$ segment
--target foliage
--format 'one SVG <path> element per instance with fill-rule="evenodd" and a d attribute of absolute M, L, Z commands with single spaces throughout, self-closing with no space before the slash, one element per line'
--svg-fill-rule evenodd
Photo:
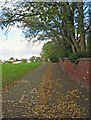
<path fill-rule="evenodd" d="M 37 63 L 22 64 L 24 63 L 20 64 L 2 64 L 2 86 L 3 88 L 10 84 L 14 81 L 18 79 L 25 73 L 30 70 L 32 70 L 36 68 L 40 65 L 42 64 L 40 62 L 36 62 Z"/>
<path fill-rule="evenodd" d="M 58 62 L 59 60 L 60 59 L 56 56 L 50 56 L 50 61 L 54 62 Z"/>
<path fill-rule="evenodd" d="M 30 42 L 31 39 L 37 36 L 38 39 L 33 41 L 35 42 L 38 40 L 43 41 L 41 40 L 46 40 L 50 39 L 54 42 L 61 43 L 59 42 L 63 39 L 71 46 L 72 52 L 86 51 L 87 48 L 86 43 L 86 32 L 89 28 L 90 24 L 88 21 L 89 20 L 88 13 L 88 4 L 80 2 L 32 2 L 26 1 L 22 0 L 24 1 L 18 1 L 10 5 L 13 7 L 8 7 L 7 5 L 3 7 L 2 8 L 3 13 L 2 16 L 3 21 L 2 23 L 2 27 L 8 27 L 10 24 L 10 26 L 15 25 L 16 22 L 19 28 L 20 27 L 22 28 L 25 35 L 26 39 Z"/>
<path fill-rule="evenodd" d="M 14 60 L 14 58 L 12 57 L 8 60 Z"/>
<path fill-rule="evenodd" d="M 48 43 L 44 44 L 44 47 L 43 45 L 41 56 L 48 59 L 51 54 L 52 54 L 53 46 L 51 42 L 46 42 Z"/>
<path fill-rule="evenodd" d="M 91 20 L 89 14 L 91 11 L 89 13 L 90 7 L 91 6 L 87 4 L 89 3 L 77 2 L 35 2 L 31 2 L 23 0 L 21 1 L 17 0 L 17 2 L 11 3 L 11 7 L 6 4 L 4 5 L 6 6 L 2 6 L 2 17 L 3 21 L 1 25 L 3 29 L 4 28 L 9 28 L 9 26 L 15 26 L 17 22 L 17 27 L 21 27 L 27 41 L 30 42 L 32 39 L 34 40 L 35 43 L 36 41 L 51 40 L 52 42 L 53 43 L 49 45 L 48 44 L 46 48 L 44 47 L 45 50 L 43 50 L 42 57 L 44 57 L 47 61 L 47 58 L 54 59 L 52 58 L 57 58 L 62 57 L 60 58 L 67 57 L 68 57 L 72 59 L 76 59 L 77 57 L 82 56 L 82 53 L 85 53 L 90 45 L 90 37 L 89 38 L 88 42 L 87 43 L 88 31 L 90 27 Z M 72 52 L 72 55 L 69 55 L 69 53 L 71 54 Z M 90 32 L 89 31 L 89 36 L 90 36 Z M 52 44 L 55 44 L 54 47 Z M 35 37 L 38 39 L 34 39 Z M 81 54 L 80 52 L 81 50 Z"/>
<path fill-rule="evenodd" d="M 40 57 L 36 57 L 36 62 L 42 62 L 42 58 Z"/>
<path fill-rule="evenodd" d="M 71 52 L 71 49 L 70 46 L 67 43 L 64 43 L 64 40 L 61 41 L 61 44 L 55 43 L 55 42 L 54 43 L 52 41 L 50 41 L 45 44 L 44 45 L 42 50 L 42 53 L 41 53 L 42 58 L 44 58 L 45 61 L 47 61 L 49 58 L 51 61 L 58 61 L 59 58 L 64 58 L 64 57 L 67 57 L 68 53 Z M 65 44 L 65 46 L 64 45 Z M 63 43 L 64 43 L 64 44 Z"/>
<path fill-rule="evenodd" d="M 70 53 L 68 57 L 68 59 L 72 61 L 73 63 L 76 62 L 77 59 L 82 58 L 87 58 L 91 57 L 91 55 L 87 52 L 79 52 L 77 53 Z"/>
<path fill-rule="evenodd" d="M 48 42 L 45 44 L 44 44 L 41 55 L 42 57 L 42 59 L 43 57 L 45 61 L 49 61 L 47 60 L 50 59 L 52 61 L 57 58 L 58 58 L 58 53 L 55 48 L 55 44 L 54 44 L 50 41 Z"/>
<path fill-rule="evenodd" d="M 22 62 L 23 63 L 27 63 L 27 59 L 24 59 L 23 57 Z"/>
<path fill-rule="evenodd" d="M 36 56 L 32 56 L 29 60 L 32 62 L 35 62 L 36 58 Z"/>

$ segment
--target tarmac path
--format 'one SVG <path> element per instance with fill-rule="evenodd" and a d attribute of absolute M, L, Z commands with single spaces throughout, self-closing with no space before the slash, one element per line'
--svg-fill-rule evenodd
<path fill-rule="evenodd" d="M 3 117 L 6 118 L 27 118 L 31 119 L 36 118 L 53 118 L 53 120 L 64 118 L 89 118 L 89 90 L 85 88 L 77 82 L 68 78 L 62 70 L 60 64 L 58 63 L 45 63 L 36 69 L 31 72 L 29 72 L 23 76 L 22 77 L 19 81 L 15 83 L 15 85 L 10 88 L 8 92 L 6 92 L 2 93 L 2 109 Z"/>

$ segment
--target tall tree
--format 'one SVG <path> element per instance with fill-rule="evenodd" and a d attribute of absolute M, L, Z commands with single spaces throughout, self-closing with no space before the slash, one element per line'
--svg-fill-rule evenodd
<path fill-rule="evenodd" d="M 81 50 L 83 53 L 86 49 L 85 36 L 84 23 L 84 14 L 83 7 L 83 3 L 80 3 L 79 1 L 78 5 L 79 17 L 79 22 L 78 20 L 79 24 L 79 28 L 80 38 L 80 42 Z"/>
<path fill-rule="evenodd" d="M 90 26 L 88 32 L 88 51 L 91 58 L 91 1 L 89 4 L 89 20 Z"/>
<path fill-rule="evenodd" d="M 83 5 L 84 7 L 84 3 L 70 2 L 36 2 L 22 1 L 18 1 L 11 6 L 14 6 L 10 8 L 8 7 L 2 7 L 3 13 L 3 20 L 2 25 L 6 27 L 7 27 L 10 25 L 15 25 L 16 22 L 18 22 L 18 27 L 22 27 L 24 34 L 28 41 L 37 36 L 38 40 L 43 41 L 41 40 L 50 39 L 54 42 L 61 43 L 62 38 L 63 39 L 70 45 L 73 52 L 77 52 L 82 51 L 82 52 L 86 51 L 86 44 L 85 33 L 86 33 L 84 20 L 85 20 L 86 13 L 84 14 L 85 11 Z"/>

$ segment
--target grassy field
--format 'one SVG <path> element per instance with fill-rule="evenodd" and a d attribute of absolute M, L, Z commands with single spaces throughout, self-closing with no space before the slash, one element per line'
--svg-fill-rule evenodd
<path fill-rule="evenodd" d="M 2 67 L 2 88 L 3 88 L 10 84 L 14 81 L 18 79 L 25 73 L 36 68 L 40 65 L 42 64 L 37 62 L 35 63 L 21 64 L 3 64 Z"/>

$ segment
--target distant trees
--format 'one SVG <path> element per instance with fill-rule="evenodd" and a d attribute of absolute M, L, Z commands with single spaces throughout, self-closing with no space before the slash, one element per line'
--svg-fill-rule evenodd
<path fill-rule="evenodd" d="M 29 60 L 32 62 L 35 62 L 36 58 L 36 56 L 32 56 Z"/>
<path fill-rule="evenodd" d="M 11 56 L 9 60 L 14 60 L 13 56 L 12 58 Z"/>
<path fill-rule="evenodd" d="M 18 61 L 20 60 L 16 58 L 15 60 Z"/>
<path fill-rule="evenodd" d="M 36 57 L 36 62 L 42 62 L 43 61 L 41 57 Z"/>
<path fill-rule="evenodd" d="M 0 63 L 2 63 L 2 60 L 0 60 Z"/>
<path fill-rule="evenodd" d="M 32 56 L 29 60 L 32 62 L 42 62 L 42 58 L 40 57 Z"/>
<path fill-rule="evenodd" d="M 22 61 L 21 59 L 22 63 L 27 63 L 27 59 L 23 58 L 22 57 Z"/>

